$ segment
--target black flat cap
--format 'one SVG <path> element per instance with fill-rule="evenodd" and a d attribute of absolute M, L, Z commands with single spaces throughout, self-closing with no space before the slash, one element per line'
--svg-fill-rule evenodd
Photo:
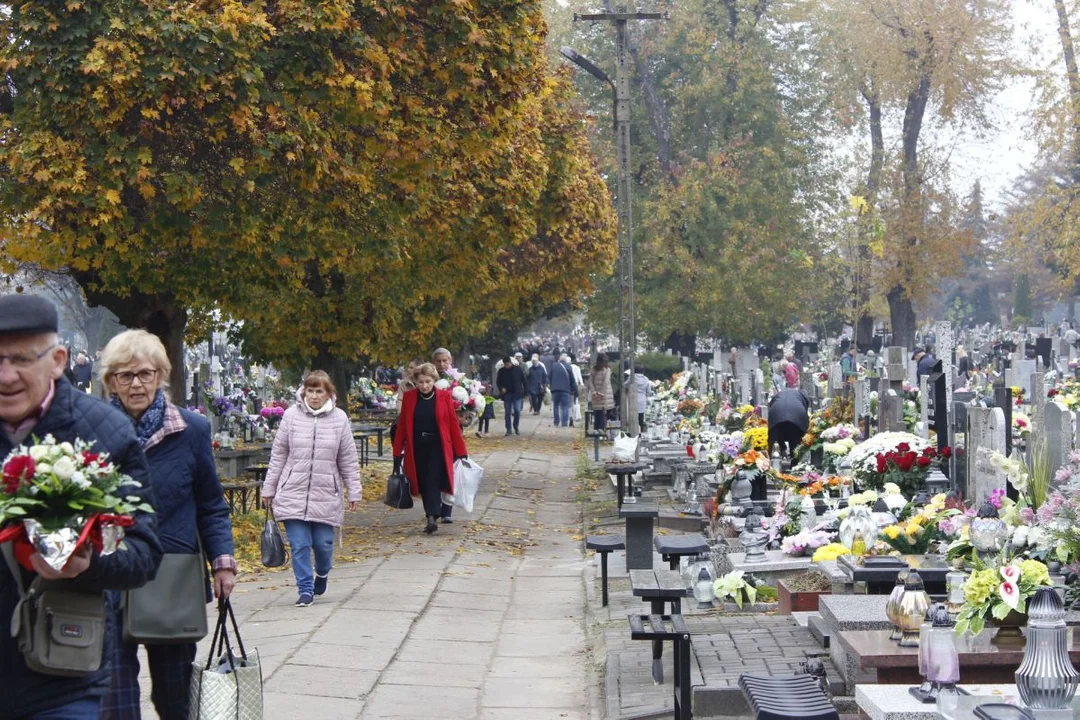
<path fill-rule="evenodd" d="M 58 316 L 55 306 L 44 297 L 27 294 L 0 294 L 0 335 L 28 335 L 54 332 L 58 332 Z"/>

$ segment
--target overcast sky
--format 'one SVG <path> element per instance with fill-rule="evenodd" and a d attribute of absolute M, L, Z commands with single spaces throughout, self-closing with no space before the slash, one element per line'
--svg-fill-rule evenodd
<path fill-rule="evenodd" d="M 952 156 L 955 188 L 965 196 L 975 180 L 981 178 L 987 202 L 1000 206 L 1004 192 L 1035 156 L 1036 145 L 1030 136 L 1028 114 L 1033 104 L 1033 81 L 1015 82 L 995 99 L 993 118 L 998 128 L 981 141 L 967 140 L 956 145 Z M 1053 0 L 1012 0 L 1016 34 L 1014 40 L 1015 52 L 1022 57 L 1030 57 L 1030 47 L 1040 48 L 1041 57 L 1033 58 L 1040 67 L 1048 67 L 1059 60 L 1060 50 Z M 1075 36 L 1080 18 L 1074 18 L 1072 30 Z"/>

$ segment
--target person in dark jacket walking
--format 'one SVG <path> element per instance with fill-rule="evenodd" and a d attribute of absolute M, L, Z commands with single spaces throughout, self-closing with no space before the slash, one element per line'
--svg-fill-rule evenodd
<path fill-rule="evenodd" d="M 89 392 L 91 385 L 93 374 L 93 366 L 88 357 L 84 352 L 80 351 L 77 355 L 74 366 L 72 369 L 75 379 L 74 383 L 77 388 L 85 392 Z"/>
<path fill-rule="evenodd" d="M 520 434 L 519 427 L 523 398 L 528 388 L 523 370 L 520 365 L 515 365 L 510 357 L 503 357 L 503 364 L 496 376 L 496 385 L 504 403 L 506 436 L 510 436 L 512 431 L 516 434 Z"/>
<path fill-rule="evenodd" d="M 208 419 L 168 402 L 165 391 L 172 367 L 165 348 L 157 337 L 143 330 L 128 330 L 113 338 L 104 349 L 98 368 L 102 384 L 111 395 L 111 404 L 127 414 L 149 462 L 159 535 L 165 553 L 197 554 L 201 550 L 212 563 L 214 597 L 228 598 L 235 583 L 236 568 L 230 515 L 216 471 Z M 197 643 L 145 644 L 152 683 L 151 698 L 161 720 L 186 720 L 188 716 L 190 684 Z M 140 700 L 138 644 L 123 641 L 121 612 L 114 619 L 111 691 L 104 704 L 104 717 L 113 720 L 139 720 Z M 209 586 L 203 590 L 209 600 Z"/>
<path fill-rule="evenodd" d="M 51 434 L 58 441 L 91 441 L 95 452 L 107 452 L 120 471 L 139 484 L 122 487 L 117 495 L 138 497 L 138 502 L 154 503 L 147 459 L 126 414 L 72 387 L 63 376 L 68 353 L 57 341 L 57 310 L 45 299 L 27 295 L 0 296 L 0 460 L 20 444 Z M 0 623 L 6 630 L 0 633 L 0 720 L 59 718 L 67 720 L 90 720 L 100 717 L 102 700 L 109 690 L 110 639 L 107 631 L 100 670 L 75 677 L 48 675 L 29 670 L 15 640 L 7 630 L 20 596 L 7 562 L 0 561 Z M 92 593 L 105 593 L 107 609 L 115 611 L 120 598 L 113 592 L 140 587 L 153 578 L 163 557 L 154 514 L 135 511 L 133 525 L 125 529 L 125 550 L 102 556 L 90 551 L 75 554 L 60 572 L 54 570 L 36 553 L 30 558 L 35 572 L 22 571 L 24 587 L 39 577 L 44 580 L 69 579 L 72 588 Z"/>
<path fill-rule="evenodd" d="M 531 410 L 534 415 L 538 415 L 541 411 L 544 397 L 549 384 L 549 377 L 547 369 L 538 356 L 534 354 L 528 372 L 527 379 Z"/>
<path fill-rule="evenodd" d="M 577 395 L 577 385 L 570 364 L 568 355 L 564 353 L 554 365 L 552 369 L 550 382 L 554 419 L 554 426 L 559 427 L 569 427 L 570 397 Z"/>

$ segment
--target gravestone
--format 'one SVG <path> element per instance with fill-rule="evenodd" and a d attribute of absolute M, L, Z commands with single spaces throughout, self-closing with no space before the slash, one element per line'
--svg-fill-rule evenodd
<path fill-rule="evenodd" d="M 936 433 L 937 439 L 937 450 L 942 450 L 951 444 L 949 419 L 948 418 L 949 403 L 947 399 L 947 374 L 941 370 L 941 360 L 935 364 L 929 379 L 929 397 L 932 401 L 930 405 L 932 412 L 931 416 L 932 426 Z"/>
<path fill-rule="evenodd" d="M 992 491 L 1005 488 L 1007 484 L 1004 474 L 994 467 L 991 461 L 993 451 L 1005 453 L 1005 418 L 1001 408 L 986 408 L 970 407 L 967 412 L 967 430 L 965 434 L 966 446 L 967 476 L 963 497 L 972 499 L 975 507 L 981 507 L 989 498 Z"/>
<path fill-rule="evenodd" d="M 1031 381 L 1032 376 L 1038 372 L 1038 364 L 1036 360 L 1025 360 L 1019 361 L 1018 368 L 1019 371 L 1017 377 L 1020 386 L 1024 391 L 1025 395 L 1030 401 L 1034 392 Z"/>
<path fill-rule="evenodd" d="M 952 418 L 952 455 L 950 459 L 949 477 L 954 479 L 954 486 L 961 480 L 966 478 L 966 440 L 968 403 L 954 399 Z"/>
<path fill-rule="evenodd" d="M 869 420 L 870 412 L 870 383 L 866 378 L 857 380 L 854 384 L 854 415 L 857 426 L 862 425 L 864 439 L 868 437 L 871 433 L 871 429 Z"/>
<path fill-rule="evenodd" d="M 879 432 L 901 432 L 906 431 L 906 425 L 903 418 L 903 396 L 890 389 L 879 395 Z"/>
<path fill-rule="evenodd" d="M 917 434 L 924 439 L 928 439 L 930 427 L 929 416 L 930 397 L 929 380 L 929 376 L 922 376 L 919 380 L 919 391 L 920 419 Z"/>
<path fill-rule="evenodd" d="M 814 373 L 807 371 L 803 371 L 799 373 L 799 388 L 806 396 L 812 400 L 816 399 L 817 389 L 817 385 Z"/>
<path fill-rule="evenodd" d="M 902 388 L 903 383 L 908 374 L 908 364 L 906 352 L 906 348 L 895 346 L 890 346 L 885 349 L 886 357 L 885 375 L 893 388 L 899 392 Z"/>
<path fill-rule="evenodd" d="M 1057 403 L 1051 401 L 1046 404 L 1044 411 L 1045 432 L 1042 434 L 1046 442 L 1051 478 L 1059 468 L 1068 463 L 1070 454 L 1074 447 L 1075 442 L 1074 433 L 1074 414 Z"/>
<path fill-rule="evenodd" d="M 843 386 L 841 370 L 838 362 L 836 363 L 830 363 L 828 373 L 828 397 L 834 397 L 839 394 Z"/>
<path fill-rule="evenodd" d="M 739 398 L 740 404 L 753 404 L 753 382 L 752 384 L 753 374 L 751 370 L 746 372 L 740 372 L 738 376 L 738 382 Z"/>
<path fill-rule="evenodd" d="M 936 348 L 935 355 L 942 366 L 942 371 L 945 376 L 945 388 L 946 408 L 950 407 L 952 402 L 954 365 L 953 360 L 953 355 L 955 344 L 955 334 L 951 323 L 947 321 L 941 321 L 934 324 L 934 330 L 936 338 Z"/>
<path fill-rule="evenodd" d="M 1040 438 L 1045 430 L 1045 412 L 1047 404 L 1047 395 L 1048 379 L 1043 373 L 1037 372 L 1030 377 L 1031 393 L 1028 397 L 1031 407 L 1030 417 L 1031 421 L 1031 430 L 1033 439 L 1037 434 Z"/>

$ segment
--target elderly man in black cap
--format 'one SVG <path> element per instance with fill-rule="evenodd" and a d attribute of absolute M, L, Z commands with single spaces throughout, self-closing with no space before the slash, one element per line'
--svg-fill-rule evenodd
<path fill-rule="evenodd" d="M 144 502 L 153 502 L 147 462 L 129 419 L 120 411 L 73 388 L 64 376 L 68 352 L 58 341 L 57 310 L 47 299 L 30 295 L 4 295 L 0 297 L 0 462 L 17 446 L 51 434 L 59 441 L 91 441 L 95 451 L 107 453 L 120 470 L 142 486 L 122 488 L 119 494 L 139 496 Z M 36 581 L 66 580 L 67 588 L 104 596 L 113 610 L 120 597 L 114 592 L 141 586 L 153 578 L 162 556 L 153 515 L 136 511 L 134 525 L 126 529 L 124 550 L 103 557 L 91 551 L 75 554 L 60 571 L 53 570 L 37 553 L 30 557 L 35 572 L 24 571 L 14 561 L 8 547 L 0 564 L 0 687 L 0 720 L 62 718 L 69 720 L 87 720 L 100 717 L 102 700 L 109 687 L 107 637 L 100 670 L 75 676 L 48 675 L 29 669 L 15 638 L 7 631 L 21 596 L 15 573 L 19 574 L 24 590 Z"/>

